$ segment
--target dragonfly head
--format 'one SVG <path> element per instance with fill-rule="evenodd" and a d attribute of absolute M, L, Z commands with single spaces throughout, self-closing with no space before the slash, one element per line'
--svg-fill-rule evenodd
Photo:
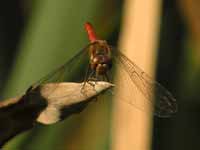
<path fill-rule="evenodd" d="M 102 54 L 94 56 L 91 60 L 91 66 L 92 70 L 94 70 L 97 74 L 98 75 L 105 75 L 107 71 L 111 69 L 112 65 L 110 57 L 109 57 L 106 55 L 100 55 Z"/>

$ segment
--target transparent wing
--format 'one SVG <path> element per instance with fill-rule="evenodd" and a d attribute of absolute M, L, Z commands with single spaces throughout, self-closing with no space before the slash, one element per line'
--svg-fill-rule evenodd
<path fill-rule="evenodd" d="M 77 54 L 70 59 L 64 64 L 62 65 L 58 68 L 41 79 L 32 85 L 33 89 L 42 84 L 49 83 L 55 82 L 53 83 L 55 83 L 71 81 L 71 82 L 75 81 L 76 82 L 81 81 L 85 78 L 84 77 L 86 71 L 86 67 L 87 69 L 89 65 L 89 58 L 88 49 L 91 44 L 88 45 L 77 53 Z"/>
<path fill-rule="evenodd" d="M 125 56 L 125 55 L 113 48 L 112 47 L 113 58 L 116 63 L 119 64 L 117 67 L 120 66 L 122 67 L 119 69 L 124 69 L 126 73 L 127 73 L 131 80 L 135 85 L 136 87 L 148 101 L 154 105 L 154 113 L 156 116 L 163 117 L 168 117 L 172 115 L 173 113 L 177 112 L 177 105 L 176 100 L 168 90 L 166 89 L 160 84 L 154 80 L 150 77 L 132 61 Z M 155 96 L 156 100 L 154 101 L 153 99 Z"/>

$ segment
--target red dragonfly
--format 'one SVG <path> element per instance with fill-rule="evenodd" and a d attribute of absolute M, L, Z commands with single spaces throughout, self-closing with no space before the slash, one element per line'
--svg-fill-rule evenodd
<path fill-rule="evenodd" d="M 87 46 L 78 52 L 77 54 L 64 64 L 31 87 L 37 87 L 37 86 L 46 82 L 78 81 L 74 76 L 75 74 L 80 75 L 80 79 L 86 82 L 92 80 L 99 81 L 97 80 L 111 81 L 113 78 L 113 71 L 115 67 L 119 70 L 123 70 L 124 74 L 126 74 L 131 82 L 135 85 L 136 89 L 141 92 L 148 102 L 154 104 L 154 114 L 159 117 L 169 117 L 177 111 L 177 105 L 176 100 L 169 91 L 162 86 L 162 85 L 155 81 L 150 77 L 132 61 L 119 51 L 113 47 L 108 44 L 105 40 L 101 40 L 97 37 L 92 25 L 89 23 L 85 23 L 85 28 L 89 38 L 90 42 Z M 155 102 L 151 99 L 153 95 L 157 96 Z M 79 67 L 82 65 L 86 65 L 86 67 Z M 84 79 L 82 78 L 84 75 Z"/>

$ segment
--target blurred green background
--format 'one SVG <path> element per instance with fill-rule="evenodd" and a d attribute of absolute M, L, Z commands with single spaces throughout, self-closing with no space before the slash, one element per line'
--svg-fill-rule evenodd
<path fill-rule="evenodd" d="M 13 2 L 7 1 L 2 2 L 0 6 L 1 10 L 0 25 L 0 71 L 1 69 L 0 79 L 1 99 L 22 94 L 30 85 L 58 66 L 62 64 L 88 43 L 87 37 L 83 27 L 84 21 L 91 21 L 95 27 L 100 36 L 108 40 L 110 44 L 116 45 L 120 28 L 121 21 L 123 17 L 123 0 L 87 0 L 83 1 L 61 0 L 56 1 L 50 0 L 42 0 L 26 1 L 18 0 Z M 161 15 L 157 70 L 157 80 L 170 90 L 177 99 L 179 106 L 179 111 L 175 117 L 168 119 L 154 118 L 152 149 L 157 150 L 185 150 L 193 148 L 199 148 L 200 122 L 199 116 L 200 110 L 199 92 L 200 82 L 199 76 L 200 72 L 199 64 L 200 60 L 198 40 L 199 22 L 191 19 L 190 14 L 192 10 L 199 14 L 199 10 L 193 9 L 188 11 L 188 7 L 193 8 L 196 1 L 194 0 L 192 4 L 182 2 L 165 0 L 162 4 L 162 13 Z M 16 137 L 5 146 L 4 150 L 74 150 L 78 149 L 83 150 L 109 150 L 111 145 L 110 136 L 110 117 L 111 107 L 110 102 L 103 100 L 89 106 L 83 113 L 74 116 L 54 125 L 48 126 L 38 125 L 33 129 Z"/>

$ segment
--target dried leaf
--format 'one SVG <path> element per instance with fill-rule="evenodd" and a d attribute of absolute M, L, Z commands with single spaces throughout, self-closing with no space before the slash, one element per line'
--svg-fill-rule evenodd
<path fill-rule="evenodd" d="M 46 108 L 42 111 L 37 119 L 38 122 L 46 124 L 51 124 L 56 122 L 63 118 L 64 118 L 73 113 L 76 113 L 82 111 L 82 110 L 92 98 L 97 96 L 99 94 L 107 89 L 112 87 L 114 85 L 107 82 L 100 81 L 102 82 L 90 82 L 85 84 L 83 89 L 83 83 L 74 83 L 70 82 L 66 83 L 59 83 L 59 85 L 54 83 L 46 84 L 40 87 L 41 96 L 47 100 L 48 104 Z"/>
<path fill-rule="evenodd" d="M 99 81 L 97 82 L 93 82 L 87 83 L 83 86 L 84 83 L 74 83 L 70 82 L 56 83 L 50 83 L 41 85 L 35 88 L 29 88 L 23 96 L 9 99 L 4 101 L 0 102 L 0 134 L 1 132 L 0 141 L 0 147 L 6 142 L 13 137 L 18 134 L 26 130 L 30 129 L 34 126 L 37 121 L 44 124 L 51 124 L 59 121 L 75 113 L 78 113 L 82 111 L 92 99 L 96 97 L 101 93 L 114 86 L 113 84 L 107 82 Z"/>

